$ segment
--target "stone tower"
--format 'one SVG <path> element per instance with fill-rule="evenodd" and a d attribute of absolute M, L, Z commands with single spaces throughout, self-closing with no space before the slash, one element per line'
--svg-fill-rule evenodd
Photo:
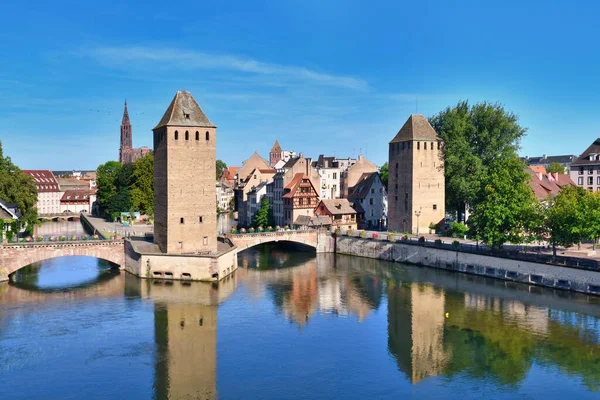
<path fill-rule="evenodd" d="M 125 100 L 123 117 L 122 122 L 120 129 L 120 142 L 119 157 L 119 161 L 123 164 L 131 162 L 130 155 L 132 147 L 132 129 L 128 113 L 127 104 L 126 100 Z"/>
<path fill-rule="evenodd" d="M 272 167 L 279 161 L 282 159 L 283 155 L 283 151 L 277 140 L 276 140 L 270 152 L 269 162 L 269 166 Z"/>
<path fill-rule="evenodd" d="M 388 230 L 423 234 L 428 232 L 428 228 L 431 222 L 437 224 L 445 218 L 445 185 L 443 165 L 441 154 L 443 142 L 423 115 L 417 114 L 412 114 L 397 134 L 389 144 L 388 213 Z"/>
<path fill-rule="evenodd" d="M 217 252 L 216 189 L 216 127 L 206 116 L 191 94 L 186 91 L 178 91 L 158 125 L 153 129 L 154 139 L 154 185 L 155 189 L 154 210 L 155 217 L 154 230 L 154 241 L 163 253 L 177 254 L 212 253 Z"/>

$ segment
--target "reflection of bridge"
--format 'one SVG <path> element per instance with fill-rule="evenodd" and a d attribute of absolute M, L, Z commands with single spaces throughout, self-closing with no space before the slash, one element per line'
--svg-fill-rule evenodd
<path fill-rule="evenodd" d="M 60 214 L 44 214 L 40 215 L 40 219 L 42 220 L 63 221 L 79 221 L 80 219 L 80 214 L 78 213 L 64 213 Z"/>
<path fill-rule="evenodd" d="M 323 230 L 311 229 L 313 230 L 281 231 L 283 232 L 264 232 L 241 234 L 227 234 L 226 237 L 238 248 L 238 252 L 255 246 L 260 244 L 272 242 L 291 242 L 311 247 L 315 249 L 317 253 L 328 252 L 333 252 L 334 241 L 330 234 Z"/>
<path fill-rule="evenodd" d="M 124 246 L 123 241 L 88 241 L 86 242 L 57 242 L 5 244 L 0 246 L 0 282 L 8 280 L 8 276 L 19 269 L 31 264 L 52 258 L 66 256 L 89 256 L 105 260 L 120 266 L 124 266 Z"/>

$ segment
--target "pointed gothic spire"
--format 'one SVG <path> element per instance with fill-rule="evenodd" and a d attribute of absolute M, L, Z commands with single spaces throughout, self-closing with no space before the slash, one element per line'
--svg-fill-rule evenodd
<path fill-rule="evenodd" d="M 127 103 L 126 99 L 124 105 L 124 110 L 122 122 L 122 125 L 130 125 L 130 121 L 128 113 Z"/>
<path fill-rule="evenodd" d="M 282 149 L 279 143 L 278 144 L 278 140 L 276 140 L 271 150 L 272 153 L 281 152 L 282 150 Z"/>

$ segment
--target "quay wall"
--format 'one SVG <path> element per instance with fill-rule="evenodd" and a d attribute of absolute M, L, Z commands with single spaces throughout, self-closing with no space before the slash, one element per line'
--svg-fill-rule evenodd
<path fill-rule="evenodd" d="M 402 243 L 342 236 L 336 236 L 335 241 L 335 253 L 399 262 L 418 265 L 495 278 L 500 279 L 574 291 L 583 293 L 600 295 L 600 273 L 595 271 L 532 262 L 449 250 Z"/>

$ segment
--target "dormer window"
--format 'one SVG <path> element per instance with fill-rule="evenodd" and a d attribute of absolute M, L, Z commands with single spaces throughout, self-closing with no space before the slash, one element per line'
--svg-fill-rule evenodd
<path fill-rule="evenodd" d="M 184 111 L 184 117 L 187 121 L 188 120 L 190 119 L 190 115 L 189 113 L 185 113 Z"/>

